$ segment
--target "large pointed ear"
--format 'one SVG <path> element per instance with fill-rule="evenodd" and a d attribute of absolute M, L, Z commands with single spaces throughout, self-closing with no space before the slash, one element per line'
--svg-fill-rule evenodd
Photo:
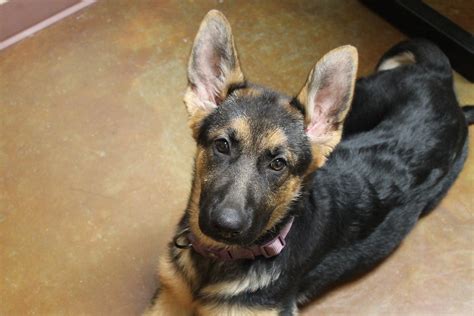
<path fill-rule="evenodd" d="M 240 67 L 235 47 L 230 25 L 224 15 L 220 12 L 216 10 L 211 10 L 204 18 L 195 39 L 188 65 L 188 87 L 184 99 L 188 112 L 192 117 L 196 116 L 200 117 L 204 116 L 214 109 L 225 99 L 228 89 L 231 85 L 240 83 L 244 81 L 244 77 Z"/>
<path fill-rule="evenodd" d="M 306 133 L 312 144 L 313 148 L 313 154 L 320 156 L 315 158 L 320 162 L 316 163 L 320 166 L 324 163 L 325 159 L 340 141 L 342 134 L 342 128 L 344 120 L 350 108 L 353 95 L 358 63 L 358 57 L 357 50 L 352 46 L 342 46 L 327 53 L 314 67 L 310 73 L 307 81 L 297 97 L 298 101 L 305 107 L 305 123 Z"/>

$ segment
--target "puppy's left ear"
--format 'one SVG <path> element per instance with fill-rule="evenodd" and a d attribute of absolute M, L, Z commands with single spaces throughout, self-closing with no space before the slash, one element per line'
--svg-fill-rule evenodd
<path fill-rule="evenodd" d="M 184 99 L 189 114 L 191 115 L 192 121 L 197 121 L 201 117 L 205 116 L 213 110 L 227 97 L 228 88 L 233 84 L 243 83 L 244 79 L 240 66 L 235 47 L 230 25 L 224 15 L 220 12 L 216 10 L 211 10 L 204 18 L 194 41 L 192 50 L 188 65 L 188 87 Z"/>
<path fill-rule="evenodd" d="M 333 50 L 326 54 L 315 66 L 310 73 L 306 83 L 296 98 L 305 108 L 305 123 L 306 133 L 312 144 L 313 148 L 313 154 L 319 156 L 315 158 L 319 167 L 323 164 L 326 158 L 340 141 L 342 134 L 342 129 L 344 120 L 350 108 L 354 90 L 358 63 L 358 55 L 355 47 L 346 45 Z"/>

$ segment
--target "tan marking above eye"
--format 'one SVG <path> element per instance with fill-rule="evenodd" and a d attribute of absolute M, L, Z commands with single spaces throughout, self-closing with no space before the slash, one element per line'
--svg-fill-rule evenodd
<path fill-rule="evenodd" d="M 271 150 L 278 147 L 285 146 L 287 143 L 287 137 L 283 130 L 279 128 L 275 128 L 275 129 L 270 130 L 265 133 L 260 142 L 260 145 L 261 149 L 269 149 Z"/>
<path fill-rule="evenodd" d="M 237 138 L 242 141 L 250 141 L 251 133 L 250 124 L 249 126 L 248 118 L 244 117 L 237 117 L 231 121 L 230 127 L 234 129 L 237 135 Z"/>
<path fill-rule="evenodd" d="M 260 142 L 259 147 L 259 152 L 268 152 L 268 151 L 272 153 L 278 148 L 280 152 L 279 156 L 284 159 L 287 165 L 291 165 L 295 162 L 296 158 L 293 152 L 290 151 L 288 147 L 288 139 L 284 131 L 280 128 L 275 128 L 265 133 Z"/>
<path fill-rule="evenodd" d="M 261 89 L 253 87 L 247 87 L 249 88 L 245 88 L 237 90 L 234 94 L 235 96 L 240 97 L 244 96 L 251 97 L 257 97 L 263 94 L 263 89 Z"/>

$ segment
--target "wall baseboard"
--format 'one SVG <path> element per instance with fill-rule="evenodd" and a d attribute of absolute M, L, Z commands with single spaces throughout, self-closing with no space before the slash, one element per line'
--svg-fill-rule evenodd
<path fill-rule="evenodd" d="M 0 42 L 0 50 L 4 49 L 24 39 L 33 35 L 37 32 L 59 21 L 96 2 L 96 0 L 81 0 L 81 1 L 35 24 L 1 41 Z M 9 3 L 7 2 L 5 5 Z"/>

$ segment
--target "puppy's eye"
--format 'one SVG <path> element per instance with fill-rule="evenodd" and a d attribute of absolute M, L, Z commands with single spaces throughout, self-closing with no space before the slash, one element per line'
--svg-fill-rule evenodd
<path fill-rule="evenodd" d="M 282 158 L 277 158 L 273 160 L 270 163 L 269 167 L 272 169 L 276 171 L 280 171 L 284 169 L 286 165 L 286 161 Z"/>
<path fill-rule="evenodd" d="M 230 147 L 228 141 L 224 139 L 217 139 L 214 144 L 217 151 L 223 154 L 229 154 L 230 150 Z"/>

